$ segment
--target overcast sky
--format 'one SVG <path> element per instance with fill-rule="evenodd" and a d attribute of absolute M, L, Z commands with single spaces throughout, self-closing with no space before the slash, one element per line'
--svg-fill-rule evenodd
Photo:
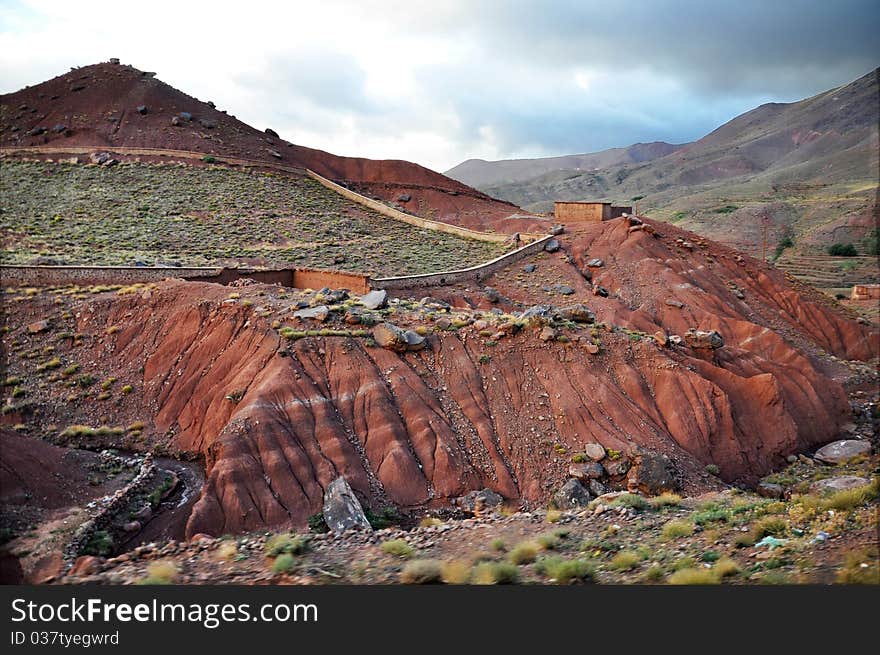
<path fill-rule="evenodd" d="M 644 141 L 689 142 L 764 101 L 790 102 L 848 82 L 880 65 L 880 3 L 875 0 L 682 0 L 546 1 L 434 0 L 245 2 L 54 0 L 0 0 L 0 92 L 8 92 L 65 73 L 69 68 L 117 57 L 200 99 L 209 100 L 257 128 L 272 127 L 289 141 L 345 155 L 408 159 L 442 171 L 468 158 L 496 159 L 582 153 Z"/>

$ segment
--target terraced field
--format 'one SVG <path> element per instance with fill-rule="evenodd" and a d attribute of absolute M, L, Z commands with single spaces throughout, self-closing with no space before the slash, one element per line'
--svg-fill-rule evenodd
<path fill-rule="evenodd" d="M 504 246 L 418 229 L 396 222 L 345 199 L 308 178 L 176 164 L 123 163 L 110 167 L 57 163 L 4 161 L 0 171 L 0 235 L 2 239 L 0 258 L 6 263 L 110 265 L 289 265 L 344 269 L 384 275 L 430 272 L 480 263 L 503 253 Z"/>
<path fill-rule="evenodd" d="M 839 289 L 877 280 L 880 276 L 877 257 L 873 256 L 841 257 L 836 257 L 828 255 L 789 255 L 785 254 L 775 263 L 778 267 L 804 282 L 821 289 Z"/>

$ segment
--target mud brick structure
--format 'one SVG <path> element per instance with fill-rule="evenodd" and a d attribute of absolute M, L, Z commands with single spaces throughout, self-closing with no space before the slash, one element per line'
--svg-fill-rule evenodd
<path fill-rule="evenodd" d="M 880 299 L 880 284 L 865 284 L 861 285 L 855 285 L 852 290 L 851 299 L 854 300 L 863 300 Z"/>
<path fill-rule="evenodd" d="M 556 221 L 562 223 L 596 223 L 613 219 L 632 212 L 632 207 L 626 206 L 615 206 L 608 202 L 557 201 L 554 205 L 554 216 Z"/>

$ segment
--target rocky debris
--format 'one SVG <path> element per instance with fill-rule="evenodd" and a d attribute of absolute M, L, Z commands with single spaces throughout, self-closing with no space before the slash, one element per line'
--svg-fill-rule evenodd
<path fill-rule="evenodd" d="M 595 461 L 591 462 L 570 463 L 568 470 L 568 475 L 583 482 L 588 482 L 589 480 L 602 478 L 606 473 L 604 467 L 598 462 Z"/>
<path fill-rule="evenodd" d="M 29 334 L 37 334 L 48 330 L 50 325 L 48 320 L 43 320 L 37 321 L 28 325 L 27 330 Z"/>
<path fill-rule="evenodd" d="M 520 314 L 520 318 L 528 322 L 535 320 L 542 322 L 547 322 L 552 320 L 553 308 L 549 305 L 536 305 L 526 309 Z"/>
<path fill-rule="evenodd" d="M 595 496 L 599 496 L 606 493 L 607 489 L 605 485 L 598 479 L 590 479 L 588 482 L 588 487 L 591 493 Z"/>
<path fill-rule="evenodd" d="M 591 258 L 586 262 L 586 266 L 590 268 L 600 268 L 604 266 L 604 261 L 600 258 Z"/>
<path fill-rule="evenodd" d="M 614 477 L 620 477 L 625 475 L 630 470 L 631 462 L 626 457 L 620 456 L 616 459 L 607 459 L 605 462 L 604 467 L 609 476 Z"/>
<path fill-rule="evenodd" d="M 67 575 L 73 576 L 87 576 L 97 574 L 101 569 L 104 562 L 104 558 L 88 555 L 84 555 L 77 558 Z"/>
<path fill-rule="evenodd" d="M 600 348 L 597 344 L 587 341 L 584 346 L 587 352 L 593 355 L 600 353 Z"/>
<path fill-rule="evenodd" d="M 387 306 L 388 294 L 384 289 L 377 289 L 379 290 L 374 290 L 360 297 L 360 301 L 363 306 L 370 310 L 376 310 L 381 309 Z"/>
<path fill-rule="evenodd" d="M 600 297 L 608 297 L 609 293 L 607 289 L 597 284 L 593 286 L 592 291 L 593 294 Z"/>
<path fill-rule="evenodd" d="M 187 122 L 191 121 L 193 117 L 191 113 L 189 112 L 183 111 L 178 114 L 178 117 L 183 121 L 187 121 Z"/>
<path fill-rule="evenodd" d="M 552 253 L 556 252 L 560 250 L 561 246 L 559 241 L 555 239 L 550 239 L 545 245 L 544 250 L 547 252 Z"/>
<path fill-rule="evenodd" d="M 453 500 L 453 504 L 463 510 L 471 512 L 476 512 L 481 508 L 485 510 L 491 508 L 500 506 L 503 501 L 503 497 L 491 489 L 485 488 L 478 491 L 472 491 Z"/>
<path fill-rule="evenodd" d="M 51 129 L 52 133 L 60 134 L 67 131 L 68 129 L 67 125 L 60 123 L 54 125 Z"/>
<path fill-rule="evenodd" d="M 217 125 L 217 121 L 204 118 L 200 118 L 198 121 L 201 126 L 206 129 L 214 129 Z"/>
<path fill-rule="evenodd" d="M 857 476 L 847 475 L 818 480 L 812 483 L 810 487 L 810 492 L 818 494 L 828 494 L 836 492 L 865 486 L 870 484 L 870 480 Z"/>
<path fill-rule="evenodd" d="M 26 136 L 38 136 L 43 134 L 47 131 L 45 127 L 37 126 L 26 132 Z"/>
<path fill-rule="evenodd" d="M 523 271 L 527 273 L 531 273 L 536 271 L 537 269 L 537 265 L 533 264 L 528 264 L 523 267 Z"/>
<path fill-rule="evenodd" d="M 572 287 L 562 284 L 554 285 L 553 290 L 562 295 L 572 295 L 576 292 Z"/>
<path fill-rule="evenodd" d="M 869 454 L 871 450 L 871 444 L 867 441 L 850 439 L 836 441 L 828 444 L 819 449 L 814 455 L 815 459 L 827 464 L 840 464 L 845 463 L 856 457 Z"/>
<path fill-rule="evenodd" d="M 679 335 L 669 335 L 667 341 L 668 345 L 680 346 L 684 344 L 683 338 Z"/>
<path fill-rule="evenodd" d="M 282 157 L 281 153 L 278 152 L 274 150 L 269 149 L 268 151 L 270 155 L 274 157 L 274 158 L 281 159 Z"/>
<path fill-rule="evenodd" d="M 64 559 L 61 552 L 53 551 L 44 556 L 37 561 L 30 573 L 27 581 L 31 584 L 48 584 L 54 582 L 61 576 L 65 566 Z"/>
<path fill-rule="evenodd" d="M 483 295 L 489 302 L 494 304 L 499 302 L 501 300 L 501 296 L 495 288 L 487 286 L 483 291 Z"/>
<path fill-rule="evenodd" d="M 662 330 L 658 330 L 653 334 L 653 338 L 660 347 L 666 347 L 669 343 L 669 338 L 667 334 Z"/>
<path fill-rule="evenodd" d="M 109 152 L 95 152 L 90 154 L 89 159 L 91 163 L 104 166 L 108 166 L 116 163 L 112 156 Z"/>
<path fill-rule="evenodd" d="M 595 443 L 589 443 L 584 448 L 583 452 L 587 457 L 596 462 L 602 460 L 606 455 L 606 450 L 601 444 Z"/>
<path fill-rule="evenodd" d="M 550 234 L 556 236 L 563 234 L 565 231 L 564 225 L 558 224 L 554 224 L 550 230 Z"/>
<path fill-rule="evenodd" d="M 146 115 L 148 112 L 148 107 L 145 105 L 138 105 L 136 109 L 137 112 L 142 115 Z"/>
<path fill-rule="evenodd" d="M 400 194 L 397 198 L 397 202 L 405 203 L 409 202 L 412 198 L 410 194 Z"/>
<path fill-rule="evenodd" d="M 558 334 L 557 330 L 548 325 L 549 326 L 544 326 L 540 333 L 539 337 L 541 341 L 546 342 L 555 340 L 557 338 Z"/>
<path fill-rule="evenodd" d="M 297 310 L 293 314 L 294 318 L 314 320 L 320 322 L 324 322 L 328 317 L 330 313 L 329 307 L 326 305 L 320 305 L 313 307 L 309 307 Z"/>
<path fill-rule="evenodd" d="M 422 350 L 426 345 L 426 339 L 412 330 L 404 330 L 393 324 L 385 322 L 375 326 L 372 332 L 373 338 L 380 347 L 397 352 L 413 351 Z"/>
<path fill-rule="evenodd" d="M 277 132 L 270 128 L 265 128 L 264 133 L 274 138 L 279 138 L 279 136 Z"/>
<path fill-rule="evenodd" d="M 685 333 L 684 338 L 685 343 L 692 348 L 701 349 L 717 349 L 723 347 L 724 343 L 723 337 L 716 330 L 706 331 L 698 330 L 691 328 Z"/>
<path fill-rule="evenodd" d="M 591 501 L 592 497 L 589 491 L 578 479 L 572 478 L 567 481 L 553 496 L 553 501 L 556 507 L 560 509 L 574 509 L 586 506 Z"/>
<path fill-rule="evenodd" d="M 667 491 L 675 491 L 678 486 L 673 462 L 667 456 L 660 453 L 648 452 L 643 452 L 638 458 L 636 465 L 629 472 L 627 483 L 630 489 L 636 489 L 648 494 L 655 495 Z"/>
<path fill-rule="evenodd" d="M 594 313 L 587 305 L 579 303 L 562 307 L 557 311 L 556 316 L 559 320 L 568 321 L 579 323 L 591 324 L 595 323 L 596 318 Z"/>
<path fill-rule="evenodd" d="M 760 482 L 757 486 L 756 491 L 760 496 L 768 498 L 784 498 L 784 488 L 778 484 L 766 482 Z"/>
<path fill-rule="evenodd" d="M 643 221 L 639 218 L 633 215 L 629 215 L 627 218 L 628 222 L 630 226 L 639 226 L 644 225 Z"/>
<path fill-rule="evenodd" d="M 173 116 L 171 119 L 171 124 L 174 126 L 180 126 L 182 122 L 180 118 L 177 116 Z"/>
<path fill-rule="evenodd" d="M 667 298 L 664 302 L 665 305 L 673 307 L 680 308 L 684 307 L 684 303 L 676 299 L 672 298 Z"/>
<path fill-rule="evenodd" d="M 324 493 L 323 504 L 323 517 L 326 524 L 334 534 L 339 534 L 351 529 L 359 529 L 372 530 L 361 505 L 345 478 L 341 476 L 329 484 Z"/>

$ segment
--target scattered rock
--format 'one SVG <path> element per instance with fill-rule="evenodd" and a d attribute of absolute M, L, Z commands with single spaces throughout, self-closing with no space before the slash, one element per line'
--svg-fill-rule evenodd
<path fill-rule="evenodd" d="M 556 224 L 551 227 L 550 234 L 557 236 L 563 234 L 565 231 L 564 225 Z"/>
<path fill-rule="evenodd" d="M 534 264 L 528 264 L 523 267 L 523 271 L 527 273 L 531 273 L 537 270 L 537 266 Z"/>
<path fill-rule="evenodd" d="M 309 307 L 297 310 L 293 314 L 294 318 L 305 319 L 311 319 L 320 322 L 324 322 L 328 317 L 330 312 L 328 306 L 324 305 L 319 305 L 314 307 Z"/>
<path fill-rule="evenodd" d="M 553 290 L 562 295 L 571 295 L 575 293 L 575 291 L 572 287 L 562 284 L 553 286 Z"/>
<path fill-rule="evenodd" d="M 397 352 L 414 351 L 423 349 L 426 344 L 426 340 L 420 335 L 410 330 L 404 330 L 395 325 L 385 322 L 374 327 L 372 332 L 373 338 L 379 346 Z"/>
<path fill-rule="evenodd" d="M 177 126 L 181 125 L 181 119 L 177 116 L 173 116 L 171 119 L 171 123 L 173 126 Z"/>
<path fill-rule="evenodd" d="M 141 105 L 136 108 L 136 109 L 138 113 L 142 115 L 146 115 L 148 112 L 148 107 L 145 105 Z"/>
<path fill-rule="evenodd" d="M 760 482 L 757 486 L 756 491 L 760 496 L 768 498 L 784 498 L 784 488 L 778 484 L 766 482 Z"/>
<path fill-rule="evenodd" d="M 561 246 L 558 240 L 554 239 L 550 239 L 545 245 L 544 250 L 547 252 L 551 253 L 559 251 Z"/>
<path fill-rule="evenodd" d="M 669 341 L 669 337 L 663 330 L 659 330 L 653 334 L 653 339 L 657 342 L 659 346 L 664 347 L 668 346 Z"/>
<path fill-rule="evenodd" d="M 604 260 L 597 258 L 591 258 L 586 262 L 586 266 L 590 268 L 599 268 L 604 266 Z"/>
<path fill-rule="evenodd" d="M 586 506 L 591 501 L 592 497 L 589 491 L 579 480 L 572 478 L 565 483 L 553 496 L 553 501 L 557 508 L 562 509 L 573 509 Z"/>
<path fill-rule="evenodd" d="M 871 450 L 871 445 L 869 441 L 855 440 L 841 440 L 830 443 L 819 449 L 814 455 L 815 459 L 827 464 L 840 464 L 845 463 L 856 457 L 869 454 Z"/>
<path fill-rule="evenodd" d="M 599 285 L 594 285 L 592 291 L 594 295 L 602 297 L 609 297 L 609 292 L 605 288 Z"/>
<path fill-rule="evenodd" d="M 592 479 L 597 479 L 605 476 L 605 468 L 599 463 L 595 461 L 591 462 L 571 463 L 568 469 L 568 475 L 583 482 L 586 482 Z"/>
<path fill-rule="evenodd" d="M 328 485 L 324 493 L 323 506 L 323 519 L 333 533 L 338 534 L 350 529 L 359 529 L 372 530 L 361 505 L 345 478 L 340 476 Z"/>
<path fill-rule="evenodd" d="M 591 324 L 595 323 L 596 318 L 594 312 L 586 305 L 581 303 L 563 307 L 559 309 L 556 315 L 561 320 L 571 321 L 581 323 Z"/>
<path fill-rule="evenodd" d="M 217 127 L 217 122 L 213 120 L 202 118 L 201 117 L 198 121 L 201 126 L 206 129 L 213 129 Z"/>
<path fill-rule="evenodd" d="M 499 302 L 501 300 L 501 296 L 495 288 L 491 287 L 485 287 L 483 294 L 484 296 L 489 302 L 494 304 Z"/>
<path fill-rule="evenodd" d="M 672 298 L 667 298 L 664 302 L 665 305 L 680 308 L 684 307 L 684 303 L 676 299 Z"/>
<path fill-rule="evenodd" d="M 870 480 L 862 477 L 854 476 L 841 476 L 814 481 L 809 488 L 812 493 L 823 494 L 833 493 L 839 491 L 861 487 L 870 484 Z"/>
<path fill-rule="evenodd" d="M 464 495 L 453 500 L 453 504 L 466 511 L 474 512 L 480 506 L 487 508 L 496 507 L 502 504 L 503 497 L 491 489 L 485 488 L 479 491 L 472 491 Z"/>
<path fill-rule="evenodd" d="M 594 355 L 599 353 L 600 347 L 596 344 L 592 342 L 586 341 L 584 346 L 587 352 Z"/>
<path fill-rule="evenodd" d="M 49 321 L 44 319 L 30 324 L 26 327 L 29 334 L 37 334 L 45 331 L 49 329 Z"/>
<path fill-rule="evenodd" d="M 425 338 L 412 330 L 406 330 L 404 333 L 404 338 L 406 342 L 406 349 L 409 351 L 418 351 L 424 349 L 427 343 Z"/>
<path fill-rule="evenodd" d="M 692 328 L 685 333 L 684 338 L 685 343 L 692 348 L 703 349 L 717 349 L 723 347 L 724 343 L 723 337 L 716 330 L 706 331 L 697 330 Z"/>
<path fill-rule="evenodd" d="M 584 448 L 584 454 L 595 462 L 602 460 L 606 455 L 606 450 L 601 444 L 595 443 L 589 443 Z"/>
<path fill-rule="evenodd" d="M 360 301 L 367 309 L 374 310 L 382 309 L 387 306 L 388 294 L 384 289 L 379 289 L 370 292 L 360 297 Z"/>
<path fill-rule="evenodd" d="M 102 558 L 88 555 L 84 555 L 77 558 L 68 574 L 72 576 L 86 576 L 93 575 L 99 572 L 105 560 Z"/>
<path fill-rule="evenodd" d="M 91 163 L 101 165 L 106 165 L 113 161 L 112 156 L 107 152 L 94 152 L 96 153 L 91 153 L 89 158 Z"/>
<path fill-rule="evenodd" d="M 666 456 L 659 453 L 645 452 L 640 455 L 637 465 L 629 471 L 628 485 L 652 495 L 661 493 L 665 491 L 675 491 L 678 486 L 675 476 L 675 468 L 672 461 Z"/>
<path fill-rule="evenodd" d="M 64 132 L 68 130 L 68 127 L 64 124 L 59 123 L 59 124 L 54 125 L 51 130 L 53 132 L 59 134 Z"/>
<path fill-rule="evenodd" d="M 544 342 L 555 340 L 558 335 L 556 330 L 550 326 L 544 326 L 539 336 L 540 340 Z"/>
<path fill-rule="evenodd" d="M 411 199 L 411 195 L 409 194 L 402 194 L 397 197 L 397 201 L 400 202 L 405 203 L 410 201 Z"/>
<path fill-rule="evenodd" d="M 183 111 L 178 114 L 179 118 L 183 121 L 187 121 L 187 122 L 192 120 L 192 113 Z"/>
<path fill-rule="evenodd" d="M 134 520 L 125 523 L 122 527 L 125 532 L 130 533 L 134 533 L 139 532 L 142 528 L 142 524 L 138 521 Z"/>
<path fill-rule="evenodd" d="M 279 136 L 277 132 L 270 128 L 265 128 L 264 133 L 274 138 L 279 138 Z"/>
<path fill-rule="evenodd" d="M 597 479 L 590 479 L 588 483 L 588 487 L 591 493 L 595 496 L 599 496 L 605 494 L 607 490 L 605 485 Z"/>
<path fill-rule="evenodd" d="M 279 152 L 270 149 L 268 152 L 269 152 L 269 154 L 275 158 L 280 159 L 282 158 L 282 156 Z"/>

